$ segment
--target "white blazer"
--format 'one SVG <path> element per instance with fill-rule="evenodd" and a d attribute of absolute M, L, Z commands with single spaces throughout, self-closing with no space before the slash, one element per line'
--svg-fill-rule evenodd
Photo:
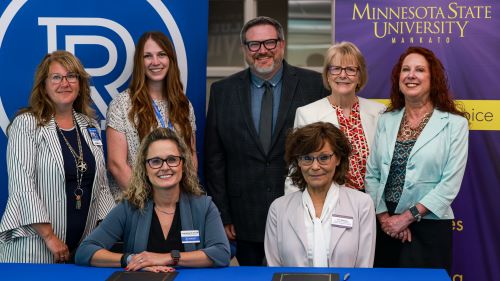
<path fill-rule="evenodd" d="M 46 246 L 44 242 L 31 225 L 35 223 L 50 223 L 56 236 L 64 242 L 66 234 L 66 200 L 64 163 L 61 146 L 58 138 L 54 117 L 44 126 L 38 126 L 35 117 L 30 113 L 24 113 L 15 118 L 8 132 L 7 161 L 9 196 L 7 204 L 0 226 L 0 262 L 39 263 L 54 263 L 53 255 Z M 109 189 L 102 147 L 94 145 L 87 131 L 88 126 L 94 126 L 98 128 L 97 122 L 82 114 L 76 113 L 75 118 L 81 130 L 81 134 L 91 150 L 96 162 L 96 168 L 91 197 L 91 201 L 83 238 L 89 234 L 96 226 L 98 220 L 102 220 L 115 205 Z"/>
<path fill-rule="evenodd" d="M 331 123 L 338 127 L 339 124 L 336 112 L 331 105 L 327 97 L 302 107 L 297 108 L 294 124 L 294 128 L 302 127 L 309 124 L 321 121 Z M 360 116 L 363 130 L 368 143 L 369 151 L 371 151 L 373 142 L 375 135 L 378 120 L 381 114 L 385 112 L 386 106 L 380 103 L 360 97 L 358 97 L 359 102 Z M 285 184 L 285 195 L 298 190 L 298 188 L 292 184 L 291 180 L 287 177 Z"/>
<path fill-rule="evenodd" d="M 339 200 L 333 214 L 352 217 L 353 224 L 351 228 L 345 228 L 332 226 L 330 241 L 330 247 L 332 251 L 329 261 L 329 267 L 372 267 L 374 259 L 376 234 L 374 206 L 370 196 L 362 192 L 341 185 L 339 189 Z M 307 236 L 304 218 L 304 209 L 302 198 L 302 192 L 295 192 L 276 199 L 270 207 L 267 219 L 264 244 L 266 257 L 269 266 L 296 267 L 312 267 L 312 260 L 307 257 Z"/>

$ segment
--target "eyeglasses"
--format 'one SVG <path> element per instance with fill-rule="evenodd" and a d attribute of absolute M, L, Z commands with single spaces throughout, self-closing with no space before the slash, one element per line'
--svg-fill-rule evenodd
<path fill-rule="evenodd" d="M 298 161 L 300 165 L 308 166 L 313 164 L 314 160 L 316 159 L 320 165 L 328 165 L 331 159 L 335 154 L 333 153 L 331 154 L 319 154 L 321 155 L 315 157 L 310 155 L 306 155 L 300 156 L 298 157 Z"/>
<path fill-rule="evenodd" d="M 49 76 L 49 80 L 54 84 L 58 84 L 62 83 L 63 79 L 66 78 L 67 82 L 70 83 L 75 83 L 78 81 L 79 75 L 76 73 L 70 72 L 65 75 L 62 75 L 58 73 L 50 74 Z"/>
<path fill-rule="evenodd" d="M 167 166 L 170 167 L 176 167 L 180 165 L 182 159 L 183 162 L 184 158 L 185 157 L 177 156 L 173 156 L 171 155 L 164 159 L 157 157 L 152 158 L 145 160 L 152 169 L 158 169 L 162 167 L 164 162 L 166 162 Z"/>
<path fill-rule="evenodd" d="M 259 41 L 248 41 L 244 43 L 247 47 L 249 51 L 256 52 L 260 50 L 262 45 L 264 45 L 265 49 L 270 50 L 272 50 L 276 48 L 277 47 L 277 43 L 281 40 L 279 39 L 267 39 L 269 40 Z"/>
<path fill-rule="evenodd" d="M 343 68 L 345 67 L 335 66 L 328 66 L 328 70 L 329 74 L 334 75 L 340 75 L 343 70 L 345 70 L 346 75 L 350 76 L 354 76 L 357 74 L 358 70 L 358 68 L 356 67 L 350 66 Z"/>

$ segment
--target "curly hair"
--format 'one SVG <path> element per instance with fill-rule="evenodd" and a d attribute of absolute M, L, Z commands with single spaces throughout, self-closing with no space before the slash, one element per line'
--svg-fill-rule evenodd
<path fill-rule="evenodd" d="M 45 55 L 36 69 L 28 107 L 22 108 L 17 112 L 16 116 L 27 112 L 32 113 L 37 121 L 37 126 L 43 126 L 47 124 L 55 113 L 55 104 L 50 98 L 46 90 L 46 84 L 51 64 L 55 62 L 59 63 L 69 72 L 73 72 L 78 74 L 79 84 L 80 89 L 77 97 L 73 103 L 73 109 L 77 112 L 81 113 L 91 118 L 95 118 L 95 113 L 91 106 L 92 102 L 89 83 L 90 77 L 79 60 L 70 52 L 59 50 Z"/>
<path fill-rule="evenodd" d="M 182 178 L 180 182 L 181 191 L 189 194 L 198 195 L 202 195 L 204 193 L 200 186 L 196 171 L 193 169 L 192 156 L 189 149 L 183 140 L 173 131 L 167 128 L 156 128 L 149 133 L 143 140 L 140 145 L 137 157 L 134 166 L 130 185 L 122 198 L 127 200 L 135 207 L 139 209 L 143 209 L 147 200 L 152 198 L 154 191 L 147 175 L 146 164 L 147 166 L 146 159 L 149 148 L 152 143 L 161 140 L 170 140 L 176 143 L 182 157 Z"/>
<path fill-rule="evenodd" d="M 191 151 L 192 127 L 189 118 L 190 111 L 188 99 L 184 93 L 183 86 L 181 81 L 177 58 L 173 45 L 168 37 L 163 33 L 159 31 L 151 31 L 143 34 L 138 41 L 134 56 L 134 65 L 131 79 L 129 87 L 129 93 L 132 106 L 127 117 L 136 128 L 138 133 L 140 141 L 152 130 L 157 127 L 157 122 L 151 98 L 148 92 L 146 72 L 143 58 L 145 44 L 150 39 L 160 46 L 161 49 L 166 52 L 169 59 L 169 68 L 166 76 L 163 82 L 163 94 L 167 101 L 169 119 L 188 145 Z"/>
<path fill-rule="evenodd" d="M 392 111 L 401 110 L 405 105 L 405 99 L 403 94 L 400 90 L 399 83 L 402 66 L 404 59 L 411 54 L 420 54 L 425 58 L 429 65 L 430 77 L 430 99 L 434 107 L 442 111 L 466 117 L 466 113 L 463 106 L 457 106 L 452 97 L 452 94 L 449 88 L 448 80 L 445 68 L 441 62 L 432 51 L 426 48 L 418 46 L 414 46 L 408 48 L 400 57 L 398 61 L 392 69 L 391 80 L 390 104 L 387 111 Z"/>
<path fill-rule="evenodd" d="M 359 92 L 366 84 L 368 80 L 368 76 L 366 63 L 365 59 L 363 55 L 357 46 L 350 42 L 345 41 L 338 43 L 333 45 L 326 51 L 324 63 L 322 73 L 323 83 L 326 88 L 331 91 L 331 88 L 328 82 L 328 68 L 331 62 L 335 57 L 339 56 L 342 62 L 347 61 L 352 61 L 358 65 L 359 71 L 359 81 L 356 86 L 355 93 Z"/>
<path fill-rule="evenodd" d="M 285 149 L 285 159 L 289 168 L 289 175 L 294 185 L 298 186 L 301 191 L 308 187 L 298 163 L 298 157 L 304 155 L 320 150 L 327 141 L 329 143 L 336 157 L 340 159 L 340 162 L 336 169 L 333 177 L 333 181 L 340 185 L 346 183 L 349 166 L 349 156 L 351 152 L 351 148 L 347 138 L 340 129 L 330 123 L 324 122 L 316 122 L 294 130 L 289 133 L 287 137 Z"/>

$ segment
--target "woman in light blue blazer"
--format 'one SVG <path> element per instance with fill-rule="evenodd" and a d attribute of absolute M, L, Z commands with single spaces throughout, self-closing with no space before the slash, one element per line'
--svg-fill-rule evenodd
<path fill-rule="evenodd" d="M 174 271 L 173 266 L 197 267 L 228 266 L 230 259 L 229 243 L 224 230 L 218 209 L 209 197 L 204 195 L 199 185 L 197 175 L 192 163 L 191 152 L 182 139 L 173 131 L 167 128 L 157 128 L 145 137 L 140 147 L 133 171 L 131 184 L 125 194 L 125 198 L 93 232 L 82 243 L 78 249 L 76 257 L 76 264 L 109 267 L 124 267 L 129 271 L 144 270 L 158 272 Z M 124 241 L 124 254 L 108 251 L 116 241 Z"/>
<path fill-rule="evenodd" d="M 410 47 L 400 57 L 392 72 L 391 104 L 387 113 L 383 114 L 379 120 L 372 153 L 369 158 L 366 179 L 366 189 L 374 201 L 378 220 L 377 247 L 374 267 L 422 267 L 445 268 L 449 271 L 451 266 L 452 242 L 452 223 L 453 215 L 451 204 L 459 192 L 465 169 L 468 151 L 468 122 L 463 111 L 457 108 L 449 91 L 444 67 L 432 51 L 421 47 Z"/>
<path fill-rule="evenodd" d="M 358 94 L 366 85 L 368 78 L 366 62 L 360 50 L 352 42 L 341 42 L 333 45 L 327 50 L 322 73 L 323 83 L 326 89 L 330 90 L 331 95 L 297 109 L 295 117 L 294 128 L 301 127 L 318 121 L 329 122 L 340 128 L 347 137 L 354 151 L 349 156 L 350 169 L 346 186 L 360 190 L 364 190 L 364 179 L 366 171 L 366 164 L 373 140 L 378 119 L 386 108 L 383 104 L 358 96 Z M 285 184 L 285 194 L 298 190 L 288 178 Z"/>
<path fill-rule="evenodd" d="M 102 147 L 99 137 L 99 126 L 93 118 L 94 113 L 91 107 L 89 76 L 78 59 L 71 53 L 64 51 L 55 51 L 45 56 L 36 71 L 28 107 L 21 110 L 8 128 L 7 163 L 9 194 L 7 205 L 0 226 L 0 262 L 33 263 L 49 263 L 72 262 L 72 257 L 81 240 L 87 236 L 115 205 L 109 189 Z"/>

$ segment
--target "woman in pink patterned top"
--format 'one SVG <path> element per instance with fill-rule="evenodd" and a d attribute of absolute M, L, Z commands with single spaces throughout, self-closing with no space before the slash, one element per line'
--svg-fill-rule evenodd
<path fill-rule="evenodd" d="M 297 109 L 295 119 L 294 127 L 301 127 L 319 121 L 329 122 L 339 127 L 347 137 L 352 147 L 352 152 L 349 158 L 349 171 L 346 186 L 360 190 L 364 190 L 364 181 L 367 160 L 375 133 L 378 118 L 386 109 L 383 104 L 357 96 L 358 92 L 365 86 L 368 78 L 365 60 L 361 52 L 352 42 L 342 42 L 333 45 L 327 50 L 322 74 L 324 86 L 332 93 L 327 97 Z M 288 179 L 285 185 L 285 194 L 298 190 Z"/>

